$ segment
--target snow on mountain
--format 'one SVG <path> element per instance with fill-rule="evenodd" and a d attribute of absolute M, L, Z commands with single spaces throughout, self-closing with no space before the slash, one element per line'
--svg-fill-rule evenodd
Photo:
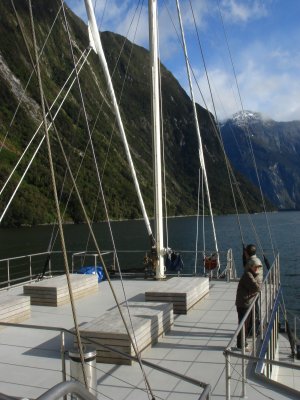
<path fill-rule="evenodd" d="M 258 174 L 264 195 L 268 198 L 280 209 L 300 209 L 300 166 L 299 162 L 300 152 L 300 121 L 282 122 L 275 121 L 257 112 L 253 112 L 248 110 L 236 113 L 221 126 L 221 131 L 226 153 L 234 167 L 256 185 L 258 185 L 257 176 L 254 165 L 256 164 Z M 249 145 L 249 138 L 251 138 L 251 149 Z M 253 155 L 256 159 L 254 164 Z"/>

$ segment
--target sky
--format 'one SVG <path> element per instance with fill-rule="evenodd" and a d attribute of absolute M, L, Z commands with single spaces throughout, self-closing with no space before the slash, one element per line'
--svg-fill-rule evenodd
<path fill-rule="evenodd" d="M 190 63 L 196 81 L 192 84 L 196 102 L 207 106 L 210 111 L 214 112 L 214 105 L 218 119 L 222 120 L 243 109 L 258 112 L 277 121 L 300 120 L 300 0 L 179 0 L 180 7 Z M 99 30 L 119 33 L 140 46 L 148 48 L 148 0 L 92 0 L 94 4 Z M 190 95 L 181 43 L 180 45 L 176 0 L 158 0 L 159 50 L 162 63 L 170 70 L 186 91 Z M 86 14 L 84 0 L 65 0 L 69 7 L 86 22 Z"/>

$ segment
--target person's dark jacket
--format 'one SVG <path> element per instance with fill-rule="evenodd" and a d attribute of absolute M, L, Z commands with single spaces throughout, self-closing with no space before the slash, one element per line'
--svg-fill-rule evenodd
<path fill-rule="evenodd" d="M 250 270 L 246 270 L 240 279 L 237 290 L 236 297 L 236 307 L 241 308 L 248 308 L 251 304 L 256 294 L 258 293 L 260 289 L 260 285 L 257 280 L 257 274 L 255 274 L 251 271 Z"/>

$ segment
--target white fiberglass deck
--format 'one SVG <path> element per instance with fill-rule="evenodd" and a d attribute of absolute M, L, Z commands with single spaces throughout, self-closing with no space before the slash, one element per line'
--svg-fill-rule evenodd
<path fill-rule="evenodd" d="M 143 358 L 155 364 L 206 383 L 210 383 L 212 387 L 212 399 L 225 399 L 225 364 L 223 352 L 237 326 L 237 317 L 234 303 L 237 284 L 220 281 L 210 283 L 209 295 L 193 306 L 186 315 L 175 316 L 173 327 L 167 334 L 160 338 L 158 343 L 143 353 Z M 60 334 L 55 331 L 35 330 L 16 327 L 0 328 L 0 392 L 7 395 L 31 398 L 37 397 L 62 380 L 62 368 L 60 354 Z M 97 399 L 139 400 L 148 399 L 139 365 L 135 362 L 132 366 L 123 366 L 97 363 Z M 145 367 L 146 374 L 154 395 L 158 399 L 179 399 L 190 400 L 198 399 L 203 389 L 170 375 Z M 114 307 L 114 301 L 107 282 L 101 282 L 97 292 L 76 301 L 77 318 L 79 325 L 88 322 Z M 31 317 L 23 323 L 32 325 L 55 326 L 69 329 L 73 328 L 70 303 L 57 308 L 42 306 L 31 306 Z M 277 388 L 267 387 L 261 382 L 249 382 L 247 386 L 247 398 L 252 399 L 282 399 L 293 398 L 279 392 Z M 127 298 L 131 301 L 144 301 L 144 293 L 155 284 L 150 280 L 125 280 L 124 284 Z M 232 389 L 232 398 L 240 398 L 241 386 L 239 380 L 231 381 Z M 124 300 L 120 281 L 112 281 L 120 302 Z M 69 338 L 65 346 L 71 346 L 73 339 Z M 22 293 L 22 288 L 12 290 Z M 67 365 L 67 374 L 69 374 L 69 365 Z"/>

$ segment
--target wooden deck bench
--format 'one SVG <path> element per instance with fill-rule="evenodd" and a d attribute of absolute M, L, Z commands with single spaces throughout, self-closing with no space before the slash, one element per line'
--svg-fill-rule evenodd
<path fill-rule="evenodd" d="M 30 296 L 32 306 L 33 305 L 53 306 L 56 307 L 68 303 L 70 299 L 66 275 L 63 275 L 50 278 L 44 280 L 30 283 L 31 284 L 24 285 L 23 290 L 24 295 Z M 98 280 L 97 275 L 70 274 L 70 279 L 74 300 L 94 292 L 98 290 Z"/>
<path fill-rule="evenodd" d="M 175 314 L 186 314 L 191 307 L 209 293 L 209 277 L 175 277 L 168 280 L 156 282 L 152 288 L 145 292 L 145 301 L 154 301 L 169 302 L 173 304 L 173 310 Z"/>
<path fill-rule="evenodd" d="M 30 297 L 26 296 L 21 296 L 5 294 L 0 294 L 0 322 L 9 322 L 14 323 L 22 321 L 30 317 L 31 313 L 30 304 Z"/>
<path fill-rule="evenodd" d="M 118 308 L 116 308 L 79 327 L 81 337 L 84 344 L 88 343 L 91 347 L 95 346 L 97 353 L 96 361 L 100 363 L 131 365 L 133 361 L 119 354 L 104 348 L 100 345 L 106 345 L 135 357 L 135 352 L 120 315 Z M 128 302 L 132 324 L 138 349 L 141 353 L 150 345 L 158 341 L 159 336 L 168 331 L 173 323 L 173 315 L 172 304 L 164 303 Z M 124 316 L 131 333 L 131 325 L 128 314 L 127 307 L 122 305 Z M 86 338 L 96 341 L 98 345 L 89 342 Z"/>

